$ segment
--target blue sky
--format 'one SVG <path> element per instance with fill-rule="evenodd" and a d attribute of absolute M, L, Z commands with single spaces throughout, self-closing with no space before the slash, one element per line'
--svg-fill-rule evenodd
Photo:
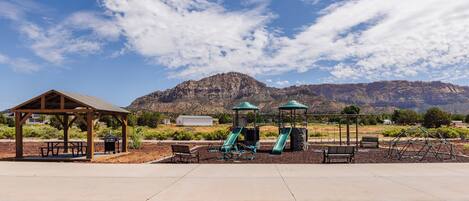
<path fill-rule="evenodd" d="M 126 106 L 136 98 L 154 91 L 170 88 L 185 80 L 195 79 L 222 72 L 236 71 L 247 73 L 272 86 L 281 87 L 298 84 L 323 83 L 350 83 L 397 79 L 430 81 L 437 80 L 463 85 L 469 85 L 469 17 L 469 1 L 422 0 L 403 1 L 349 0 L 244 0 L 237 1 L 185 0 L 87 0 L 79 1 L 45 0 L 40 1 L 24 0 L 17 1 L 1 0 L 0 5 L 0 90 L 4 93 L 0 98 L 0 109 L 5 109 L 50 89 L 57 89 L 97 96 L 120 106 Z"/>

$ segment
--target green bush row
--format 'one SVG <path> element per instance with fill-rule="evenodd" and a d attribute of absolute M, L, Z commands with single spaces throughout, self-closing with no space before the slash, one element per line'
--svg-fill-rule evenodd
<path fill-rule="evenodd" d="M 181 131 L 175 131 L 177 132 L 167 130 L 163 131 L 145 130 L 143 132 L 144 139 L 149 140 L 165 140 L 169 139 L 178 140 L 202 140 L 200 139 L 209 140 L 222 140 L 226 138 L 228 136 L 229 132 L 228 130 L 224 130 L 220 129 L 221 130 L 216 130 L 212 132 L 203 132 Z"/>
<path fill-rule="evenodd" d="M 465 139 L 469 138 L 469 129 L 461 128 L 443 127 L 439 127 L 441 128 L 435 128 L 429 129 L 427 130 L 429 138 L 430 137 L 437 138 L 441 137 L 446 138 L 461 138 Z M 384 131 L 383 134 L 386 137 L 395 137 L 399 135 L 399 133 L 403 132 L 403 131 L 407 132 L 408 136 L 420 137 L 424 137 L 424 133 L 422 130 L 418 129 L 390 129 Z"/>

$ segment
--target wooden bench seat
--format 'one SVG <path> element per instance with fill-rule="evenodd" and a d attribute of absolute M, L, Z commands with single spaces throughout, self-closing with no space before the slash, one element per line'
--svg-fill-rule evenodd
<path fill-rule="evenodd" d="M 334 161 L 331 159 L 345 159 L 345 161 L 341 161 L 349 163 L 354 161 L 355 149 L 355 147 L 353 146 L 328 146 L 326 150 L 323 150 L 323 163 L 330 163 Z"/>
<path fill-rule="evenodd" d="M 363 136 L 361 141 L 360 142 L 360 147 L 366 147 L 375 148 L 379 148 L 379 138 L 377 137 Z"/>
<path fill-rule="evenodd" d="M 197 163 L 201 162 L 200 161 L 200 156 L 198 150 L 192 151 L 188 145 L 171 145 L 173 155 L 171 159 L 171 162 L 179 162 L 177 161 L 184 162 L 189 162 L 193 159 L 197 159 Z"/>

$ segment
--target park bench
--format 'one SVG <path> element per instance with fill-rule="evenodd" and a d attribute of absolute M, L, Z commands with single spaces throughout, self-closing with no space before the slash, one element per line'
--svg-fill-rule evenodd
<path fill-rule="evenodd" d="M 173 157 L 172 155 L 171 162 L 177 162 L 176 159 L 179 159 L 179 161 L 184 162 L 182 161 L 188 162 L 192 159 L 197 159 L 198 164 L 200 160 L 200 156 L 198 150 L 192 151 L 188 145 L 171 145 Z"/>
<path fill-rule="evenodd" d="M 366 147 L 379 148 L 379 138 L 377 137 L 363 136 L 361 141 L 360 143 L 360 147 Z"/>
<path fill-rule="evenodd" d="M 353 161 L 354 161 L 355 149 L 355 147 L 353 146 L 329 146 L 328 145 L 327 150 L 323 150 L 323 163 L 330 163 L 334 161 L 332 159 L 338 158 L 341 159 L 346 159 L 345 163 L 346 162 L 349 163 Z"/>

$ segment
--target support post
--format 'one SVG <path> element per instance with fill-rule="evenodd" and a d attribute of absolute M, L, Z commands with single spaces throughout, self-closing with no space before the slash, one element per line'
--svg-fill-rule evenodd
<path fill-rule="evenodd" d="M 68 130 L 69 132 L 69 115 L 67 114 L 66 113 L 63 117 L 63 125 L 64 137 L 63 141 L 64 139 L 64 153 L 68 153 L 68 149 L 69 135 Z"/>
<path fill-rule="evenodd" d="M 356 123 L 355 121 L 356 127 L 356 148 L 358 151 L 359 146 L 358 139 L 358 129 L 359 123 L 358 114 L 356 117 Z"/>
<path fill-rule="evenodd" d="M 128 124 L 127 115 L 122 115 L 122 152 L 124 152 L 124 153 L 128 151 L 128 150 L 127 146 L 128 148 L 127 132 L 128 128 L 127 130 Z"/>
<path fill-rule="evenodd" d="M 346 144 L 349 145 L 350 145 L 350 121 L 348 115 L 347 117 L 346 124 L 347 122 L 346 129 L 346 139 L 347 137 L 346 141 Z"/>
<path fill-rule="evenodd" d="M 89 159 L 93 159 L 94 155 L 94 142 L 93 127 L 93 123 L 94 115 L 92 112 L 88 112 L 86 116 L 87 128 L 87 143 L 86 158 Z"/>
<path fill-rule="evenodd" d="M 22 113 L 20 112 L 15 112 L 15 125 L 16 133 L 15 137 L 16 147 L 16 158 L 22 158 L 23 156 L 23 137 L 22 118 Z"/>
<path fill-rule="evenodd" d="M 341 118 L 339 121 L 339 144 L 342 145 L 342 131 L 341 122 Z"/>

